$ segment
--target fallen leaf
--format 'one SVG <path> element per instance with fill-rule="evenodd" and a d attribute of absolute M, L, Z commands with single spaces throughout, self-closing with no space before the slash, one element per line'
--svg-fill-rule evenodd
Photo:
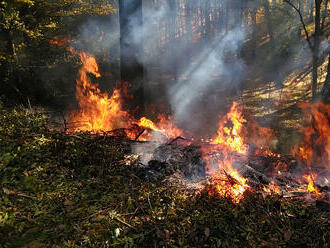
<path fill-rule="evenodd" d="M 284 237 L 285 241 L 289 241 L 291 239 L 292 235 L 291 231 L 288 231 L 284 233 Z"/>
<path fill-rule="evenodd" d="M 209 237 L 210 235 L 210 229 L 208 227 L 204 229 L 204 233 L 206 237 Z"/>

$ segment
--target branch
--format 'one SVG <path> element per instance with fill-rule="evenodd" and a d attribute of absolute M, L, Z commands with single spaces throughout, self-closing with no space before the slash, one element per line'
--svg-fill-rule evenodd
<path fill-rule="evenodd" d="M 303 27 L 306 37 L 306 39 L 311 50 L 313 50 L 313 46 L 309 36 L 309 34 L 307 30 L 306 25 L 303 18 L 301 11 L 289 0 L 284 0 L 284 2 L 285 2 L 291 6 L 298 14 L 300 18 L 301 23 Z"/>
<path fill-rule="evenodd" d="M 326 0 L 325 5 L 325 12 L 326 12 L 324 16 L 322 17 L 321 28 L 321 32 L 324 30 L 325 22 L 327 16 L 328 10 L 328 6 L 329 0 Z"/>

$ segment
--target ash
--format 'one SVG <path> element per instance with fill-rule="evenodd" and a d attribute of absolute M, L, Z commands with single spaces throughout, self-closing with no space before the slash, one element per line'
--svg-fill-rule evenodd
<path fill-rule="evenodd" d="M 206 174 L 205 169 L 206 164 L 202 157 L 199 146 L 193 145 L 183 146 L 176 144 L 164 144 L 159 146 L 154 150 L 150 156 L 150 160 L 145 164 L 140 164 L 137 175 L 145 180 L 152 182 L 159 182 L 172 175 L 178 173 L 182 175 L 182 178 L 187 179 L 191 181 L 199 181 L 204 178 Z"/>

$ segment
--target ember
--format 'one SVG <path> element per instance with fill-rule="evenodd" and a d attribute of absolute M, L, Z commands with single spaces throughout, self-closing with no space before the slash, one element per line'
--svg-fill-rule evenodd
<path fill-rule="evenodd" d="M 304 177 L 307 180 L 308 184 L 307 188 L 309 192 L 314 193 L 317 195 L 319 195 L 319 192 L 317 188 L 315 187 L 314 182 L 314 177 L 313 179 L 314 175 L 312 174 L 310 175 L 308 175 Z"/>

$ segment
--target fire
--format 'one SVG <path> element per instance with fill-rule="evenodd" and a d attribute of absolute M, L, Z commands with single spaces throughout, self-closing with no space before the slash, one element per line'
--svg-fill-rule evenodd
<path fill-rule="evenodd" d="M 269 185 L 265 186 L 264 186 L 263 190 L 268 194 L 273 194 L 273 193 L 277 194 L 281 194 L 282 192 L 281 188 L 274 182 L 271 182 Z"/>
<path fill-rule="evenodd" d="M 247 164 L 248 152 L 250 150 L 249 143 L 254 147 L 253 155 L 259 155 L 277 158 L 282 158 L 279 154 L 272 152 L 270 149 L 274 140 L 276 141 L 274 133 L 271 129 L 259 126 L 255 120 L 249 117 L 249 122 L 243 115 L 243 111 L 241 107 L 239 107 L 237 102 L 233 102 L 229 112 L 220 120 L 217 135 L 210 141 L 210 145 L 202 147 L 202 150 L 204 158 L 207 162 L 208 172 L 211 176 L 213 183 L 215 183 L 216 194 L 225 197 L 230 197 L 234 203 L 240 202 L 244 197 L 244 193 L 249 187 L 247 179 L 241 176 L 235 168 L 241 164 Z M 273 182 L 263 188 L 264 192 L 271 194 L 271 193 L 280 194 L 282 193 L 281 188 Z M 224 171 L 225 177 L 218 172 L 220 171 Z M 282 173 L 278 170 L 276 170 L 279 176 Z M 281 166 L 281 169 L 285 169 L 285 166 Z M 242 158 L 243 158 L 243 161 L 237 161 Z"/>
<path fill-rule="evenodd" d="M 184 136 L 184 132 L 175 125 L 174 122 L 170 116 L 168 117 L 164 116 L 166 115 L 159 114 L 158 117 L 159 123 L 158 121 L 157 125 L 162 131 L 163 129 L 163 134 L 170 138 L 182 136 Z"/>
<path fill-rule="evenodd" d="M 69 43 L 71 42 L 71 38 L 69 37 L 65 37 L 59 38 L 61 37 L 55 37 L 54 39 L 49 41 L 50 46 L 51 45 L 55 45 L 60 47 L 64 47 Z"/>
<path fill-rule="evenodd" d="M 304 133 L 304 138 L 300 146 L 294 148 L 293 153 L 299 161 L 306 163 L 309 166 L 322 166 L 328 169 L 330 160 L 330 127 L 329 123 L 330 113 L 330 105 L 325 104 L 321 102 L 314 103 L 304 103 L 300 104 L 305 116 L 305 119 L 309 120 L 307 125 L 302 128 L 302 132 Z"/>
<path fill-rule="evenodd" d="M 247 154 L 247 147 L 244 143 L 242 136 L 241 137 L 243 125 L 246 121 L 243 116 L 237 102 L 233 102 L 233 104 L 229 112 L 219 123 L 219 128 L 217 132 L 217 136 L 213 139 L 212 144 L 220 145 L 224 145 L 224 146 L 229 148 L 233 151 L 235 151 L 241 154 Z M 231 122 L 232 126 L 226 126 L 227 122 Z"/>
<path fill-rule="evenodd" d="M 233 203 L 239 203 L 243 198 L 243 194 L 249 187 L 245 178 L 243 177 L 232 167 L 234 159 L 234 153 L 247 155 L 248 147 L 244 142 L 243 133 L 243 126 L 246 121 L 243 116 L 241 109 L 238 107 L 238 103 L 234 102 L 229 112 L 220 121 L 216 137 L 210 141 L 211 146 L 202 147 L 203 156 L 207 163 L 208 170 L 211 175 L 214 186 L 216 190 L 215 194 L 232 199 Z M 208 156 L 209 153 L 214 154 L 218 154 L 215 159 Z M 218 172 L 223 170 L 224 175 Z M 214 164 L 216 164 L 216 168 L 214 168 Z"/>
<path fill-rule="evenodd" d="M 232 202 L 236 204 L 240 202 L 243 198 L 243 194 L 249 186 L 247 184 L 246 179 L 240 176 L 239 175 L 235 170 L 233 170 L 228 173 L 220 174 L 222 173 L 217 173 L 213 175 L 212 180 L 215 185 L 216 190 L 215 194 L 221 197 L 228 198 L 232 199 Z"/>
<path fill-rule="evenodd" d="M 122 102 L 121 89 L 115 88 L 111 96 L 107 93 L 102 93 L 98 87 L 98 84 L 93 84 L 88 74 L 93 74 L 96 78 L 101 77 L 95 57 L 89 54 L 82 52 L 77 52 L 72 48 L 68 48 L 72 53 L 79 56 L 83 66 L 80 68 L 76 82 L 76 97 L 79 106 L 79 110 L 75 111 L 70 114 L 70 123 L 75 123 L 71 131 L 90 131 L 96 133 L 100 131 L 109 131 L 128 126 L 132 119 L 131 115 L 122 108 Z"/>
<path fill-rule="evenodd" d="M 155 124 L 155 123 L 145 117 L 143 117 L 138 121 L 138 125 L 141 127 L 148 128 L 152 130 L 158 131 L 160 132 L 165 130 L 158 129 Z"/>
<path fill-rule="evenodd" d="M 179 129 L 171 118 L 160 114 L 155 122 L 145 116 L 135 120 L 133 113 L 125 109 L 125 100 L 130 97 L 127 90 L 128 84 L 123 84 L 114 88 L 111 94 L 107 92 L 102 92 L 92 78 L 96 79 L 101 77 L 96 58 L 90 54 L 75 50 L 72 46 L 66 49 L 80 58 L 82 65 L 79 70 L 76 82 L 76 97 L 79 108 L 69 114 L 69 127 L 68 132 L 88 131 L 94 133 L 120 134 L 130 139 L 144 141 L 158 137 L 162 140 L 185 136 L 183 130 Z M 211 178 L 211 192 L 219 196 L 231 199 L 233 203 L 238 204 L 244 197 L 244 192 L 250 188 L 248 180 L 239 174 L 242 164 L 247 164 L 248 154 L 265 156 L 273 158 L 281 158 L 281 156 L 270 149 L 277 141 L 273 131 L 268 128 L 260 127 L 254 119 L 248 119 L 237 102 L 233 102 L 230 110 L 219 122 L 217 133 L 212 139 L 202 143 L 202 155 L 207 164 L 208 172 Z M 306 136 L 300 146 L 296 147 L 295 154 L 297 159 L 310 166 L 314 163 L 328 167 L 330 160 L 330 127 L 329 123 L 330 115 L 330 106 L 322 103 L 301 104 L 303 110 L 312 117 L 313 125 L 305 126 L 302 130 Z M 310 174 L 303 177 L 308 182 L 307 190 L 317 197 L 320 193 L 314 182 L 315 174 Z M 273 182 L 263 188 L 263 191 L 269 194 L 282 194 L 281 188 Z M 56 38 L 49 44 L 64 47 L 72 40 L 69 38 Z M 276 167 L 276 172 L 279 177 L 287 171 L 286 162 L 279 161 Z M 324 182 L 328 184 L 326 177 Z"/>
<path fill-rule="evenodd" d="M 82 65 L 78 73 L 78 77 L 76 81 L 76 98 L 78 102 L 79 109 L 70 113 L 69 123 L 73 125 L 67 130 L 70 132 L 85 131 L 89 131 L 93 133 L 106 132 L 112 131 L 123 128 L 126 136 L 131 139 L 136 139 L 138 136 L 140 140 L 148 140 L 152 136 L 149 131 L 157 131 L 167 138 L 172 138 L 183 135 L 183 131 L 177 127 L 171 119 L 161 115 L 158 117 L 159 121 L 155 123 L 143 116 L 139 121 L 136 121 L 131 113 L 123 108 L 124 98 L 131 98 L 127 91 L 128 83 L 122 83 L 121 87 L 114 88 L 112 94 L 104 93 L 99 89 L 98 84 L 91 82 L 90 74 L 97 78 L 101 77 L 98 65 L 95 57 L 88 53 L 76 51 L 72 46 L 66 49 L 80 58 Z M 66 46 L 71 40 L 71 38 L 56 38 L 49 43 L 55 45 L 62 47 Z"/>
<path fill-rule="evenodd" d="M 304 176 L 305 179 L 308 183 L 307 189 L 310 193 L 314 193 L 314 194 L 318 195 L 320 194 L 319 190 L 315 187 L 314 183 L 314 179 L 312 179 L 316 176 L 313 174 L 309 174 L 311 175 Z"/>
<path fill-rule="evenodd" d="M 171 117 L 165 117 L 165 115 L 159 115 L 158 118 L 158 122 L 156 123 L 145 117 L 140 118 L 138 122 L 136 122 L 137 125 L 142 128 L 146 129 L 147 131 L 142 135 L 140 140 L 144 140 L 157 139 L 150 131 L 154 131 L 160 134 L 167 139 L 183 136 L 183 132 L 181 129 L 177 128 L 173 121 L 172 121 Z"/>

